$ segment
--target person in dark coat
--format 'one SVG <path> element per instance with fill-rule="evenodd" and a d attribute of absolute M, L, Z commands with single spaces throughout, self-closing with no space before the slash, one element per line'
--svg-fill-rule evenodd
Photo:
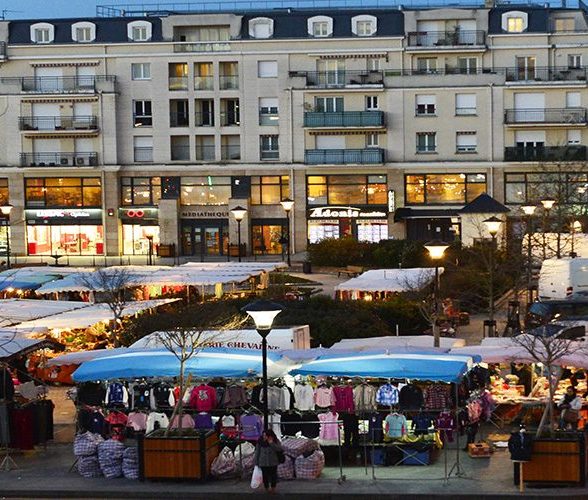
<path fill-rule="evenodd" d="M 269 429 L 263 432 L 257 444 L 255 452 L 255 465 L 259 466 L 262 470 L 264 487 L 270 493 L 274 493 L 276 488 L 277 480 L 277 469 L 280 462 L 280 456 L 283 452 L 282 446 L 273 430 Z"/>

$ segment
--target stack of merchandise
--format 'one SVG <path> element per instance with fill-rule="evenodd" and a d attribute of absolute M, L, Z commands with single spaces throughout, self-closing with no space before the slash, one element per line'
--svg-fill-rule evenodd
<path fill-rule="evenodd" d="M 123 476 L 123 455 L 125 447 L 121 442 L 115 439 L 110 439 L 103 442 L 98 445 L 98 456 L 100 467 L 104 476 L 108 479 L 118 478 Z"/>
<path fill-rule="evenodd" d="M 74 454 L 77 459 L 77 470 L 82 477 L 89 478 L 100 477 L 102 474 L 98 458 L 98 445 L 105 441 L 99 434 L 94 434 L 90 432 L 76 435 L 74 442 Z"/>
<path fill-rule="evenodd" d="M 134 447 L 129 447 L 124 450 L 123 455 L 122 470 L 123 474 L 126 479 L 133 479 L 135 480 L 139 479 L 139 464 L 138 449 Z"/>

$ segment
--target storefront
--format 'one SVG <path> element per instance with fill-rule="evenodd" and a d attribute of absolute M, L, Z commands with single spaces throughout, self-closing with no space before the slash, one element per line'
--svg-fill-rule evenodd
<path fill-rule="evenodd" d="M 203 258 L 207 256 L 222 256 L 227 254 L 229 241 L 228 235 L 229 221 L 229 215 L 228 206 L 217 207 L 203 206 L 190 206 L 188 207 L 182 207 L 180 215 L 181 223 L 181 237 L 182 255 L 187 256 L 191 256 Z"/>
<path fill-rule="evenodd" d="M 149 252 L 149 237 L 152 237 L 153 252 L 156 252 L 159 244 L 160 229 L 158 223 L 158 209 L 147 207 L 145 208 L 123 208 L 119 209 L 119 214 L 122 224 L 122 253 L 125 255 L 147 255 Z"/>
<path fill-rule="evenodd" d="M 315 243 L 326 238 L 336 238 L 351 237 L 360 241 L 377 242 L 384 239 L 388 239 L 388 214 L 385 206 L 379 208 L 369 207 L 334 206 L 332 207 L 319 207 L 308 210 L 308 237 L 309 243 Z"/>
<path fill-rule="evenodd" d="M 104 232 L 102 222 L 102 209 L 25 209 L 27 243 L 27 255 L 104 255 Z"/>
<path fill-rule="evenodd" d="M 251 237 L 253 253 L 256 255 L 282 255 L 286 250 L 286 243 L 288 235 L 287 219 L 252 219 L 251 224 Z"/>

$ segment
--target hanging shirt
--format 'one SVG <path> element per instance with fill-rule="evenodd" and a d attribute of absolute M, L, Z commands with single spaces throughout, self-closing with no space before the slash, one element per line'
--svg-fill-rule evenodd
<path fill-rule="evenodd" d="M 401 389 L 399 395 L 399 399 L 398 404 L 401 409 L 411 409 L 416 410 L 421 409 L 424 403 L 423 394 L 422 390 L 418 387 L 412 384 L 408 384 Z"/>
<path fill-rule="evenodd" d="M 379 388 L 376 395 L 376 402 L 383 406 L 390 406 L 397 405 L 399 400 L 399 392 L 398 388 L 390 384 L 385 384 Z"/>
<path fill-rule="evenodd" d="M 220 426 L 219 428 L 221 433 L 230 438 L 236 438 L 238 435 L 238 430 L 237 421 L 234 415 L 224 415 L 220 420 Z"/>
<path fill-rule="evenodd" d="M 336 411 L 341 412 L 352 413 L 355 409 L 353 394 L 353 390 L 351 386 L 347 385 L 343 386 L 336 386 L 333 390 L 335 401 L 335 407 Z"/>
<path fill-rule="evenodd" d="M 273 430 L 279 440 L 283 439 L 282 438 L 281 427 L 281 418 L 280 414 L 276 413 L 271 413 L 268 418 L 268 425 L 271 430 Z"/>
<path fill-rule="evenodd" d="M 258 440 L 261 434 L 263 428 L 262 419 L 259 415 L 250 414 L 246 414 L 241 416 L 240 420 L 241 428 L 241 438 L 245 440 Z"/>
<path fill-rule="evenodd" d="M 228 387 L 227 387 L 224 394 L 223 405 L 224 408 L 238 408 L 244 406 L 248 404 L 246 395 L 244 387 L 233 385 Z"/>
<path fill-rule="evenodd" d="M 147 414 L 140 412 L 132 412 L 128 414 L 127 426 L 136 431 L 142 431 L 146 429 L 147 419 Z"/>
<path fill-rule="evenodd" d="M 355 408 L 358 411 L 371 411 L 377 409 L 376 399 L 376 395 L 377 391 L 375 387 L 367 384 L 360 384 L 353 389 L 353 396 Z"/>
<path fill-rule="evenodd" d="M 412 427 L 415 435 L 423 435 L 428 434 L 430 428 L 432 424 L 432 420 L 431 417 L 425 414 L 416 414 L 412 419 Z"/>
<path fill-rule="evenodd" d="M 296 434 L 302 430 L 301 421 L 302 423 L 302 416 L 295 412 L 285 412 L 281 417 L 281 426 L 282 434 L 286 436 L 296 436 Z"/>
<path fill-rule="evenodd" d="M 320 424 L 316 414 L 312 413 L 306 413 L 302 415 L 301 433 L 303 437 L 314 439 L 320 436 Z"/>
<path fill-rule="evenodd" d="M 194 428 L 201 430 L 208 430 L 214 427 L 211 415 L 207 413 L 200 413 L 194 416 Z"/>
<path fill-rule="evenodd" d="M 162 428 L 167 428 L 169 424 L 169 420 L 167 416 L 163 413 L 152 412 L 148 416 L 146 426 L 146 433 L 152 432 L 154 430 Z"/>
<path fill-rule="evenodd" d="M 193 417 L 187 414 L 183 414 L 180 420 L 177 415 L 172 418 L 169 424 L 169 428 L 175 429 L 180 428 L 180 421 L 182 429 L 190 429 L 194 427 L 194 422 Z"/>
<path fill-rule="evenodd" d="M 190 407 L 197 409 L 199 411 L 210 411 L 216 407 L 216 392 L 214 388 L 210 386 L 205 384 L 201 384 L 193 389 L 191 393 L 189 403 Z"/>
<path fill-rule="evenodd" d="M 404 436 L 407 432 L 407 421 L 404 415 L 393 413 L 395 414 L 390 414 L 385 418 L 386 430 L 386 436 L 393 438 L 398 438 Z"/>
<path fill-rule="evenodd" d="M 382 442 L 384 433 L 383 418 L 381 414 L 377 413 L 372 413 L 369 418 L 369 436 L 371 440 L 375 443 Z"/>
<path fill-rule="evenodd" d="M 451 402 L 449 394 L 450 386 L 446 385 L 438 384 L 434 384 L 426 389 L 424 396 L 424 404 L 425 408 L 430 409 L 438 409 L 436 410 L 451 408 Z"/>
<path fill-rule="evenodd" d="M 152 394 L 150 386 L 147 384 L 134 384 L 129 387 L 130 403 L 130 409 L 146 409 L 153 408 L 155 404 L 152 398 Z"/>
<path fill-rule="evenodd" d="M 294 389 L 294 396 L 295 400 L 294 407 L 299 410 L 304 411 L 313 410 L 315 406 L 314 399 L 314 394 L 313 390 L 311 386 L 306 384 L 297 384 Z"/>
<path fill-rule="evenodd" d="M 318 419 L 321 423 L 320 426 L 319 439 L 326 441 L 338 441 L 339 437 L 338 424 L 336 423 L 339 417 L 338 413 L 330 412 L 322 413 L 317 415 Z"/>
<path fill-rule="evenodd" d="M 328 408 L 334 406 L 335 402 L 334 396 L 332 388 L 325 386 L 319 386 L 315 391 L 314 397 L 316 406 L 323 408 Z"/>
<path fill-rule="evenodd" d="M 159 383 L 154 385 L 152 389 L 153 404 L 152 408 L 153 410 L 161 408 L 170 408 L 174 406 L 176 401 L 173 394 L 173 389 L 170 385 L 163 383 Z"/>
<path fill-rule="evenodd" d="M 126 388 L 123 384 L 119 383 L 111 383 L 108 387 L 105 398 L 105 402 L 107 406 L 128 406 L 128 392 Z"/>

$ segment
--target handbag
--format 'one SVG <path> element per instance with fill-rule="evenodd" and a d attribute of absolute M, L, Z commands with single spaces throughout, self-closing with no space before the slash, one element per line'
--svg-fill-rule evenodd
<path fill-rule="evenodd" d="M 260 486 L 261 486 L 263 479 L 262 471 L 260 467 L 256 465 L 254 468 L 250 485 L 252 489 L 256 489 Z"/>
<path fill-rule="evenodd" d="M 571 409 L 569 408 L 564 410 L 564 412 L 563 419 L 565 423 L 574 423 L 578 422 L 579 418 L 579 411 L 577 410 Z"/>

